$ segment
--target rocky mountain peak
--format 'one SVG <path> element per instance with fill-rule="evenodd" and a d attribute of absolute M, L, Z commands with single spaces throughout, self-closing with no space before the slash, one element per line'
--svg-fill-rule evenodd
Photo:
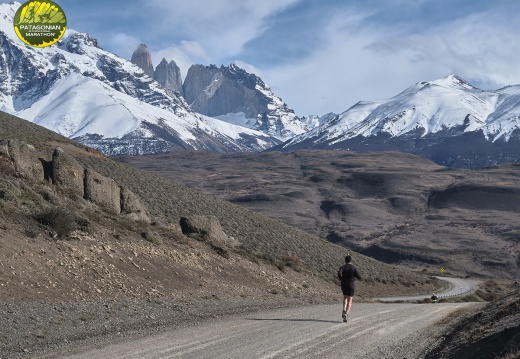
<path fill-rule="evenodd" d="M 84 46 L 88 46 L 98 48 L 98 43 L 96 39 L 87 34 L 83 33 L 78 33 L 76 32 L 69 36 L 66 40 L 62 46 L 65 46 L 66 50 L 71 53 L 75 53 L 81 55 L 85 54 Z"/>
<path fill-rule="evenodd" d="M 441 79 L 431 82 L 431 84 L 447 87 L 453 88 L 472 89 L 477 89 L 471 85 L 466 81 L 460 77 L 454 74 L 451 74 Z"/>
<path fill-rule="evenodd" d="M 150 52 L 146 44 L 140 44 L 137 49 L 133 53 L 131 58 L 131 62 L 141 68 L 145 74 L 154 79 L 154 70 L 153 66 Z"/>
<path fill-rule="evenodd" d="M 256 74 L 249 73 L 243 69 L 234 64 L 232 64 L 227 67 L 222 66 L 221 69 L 223 71 L 224 75 L 233 77 L 237 83 L 243 85 L 250 89 L 255 89 L 257 85 L 261 88 L 269 89 L 261 79 L 261 78 L 255 75 Z"/>
<path fill-rule="evenodd" d="M 180 69 L 177 64 L 173 60 L 168 63 L 164 57 L 156 68 L 154 74 L 154 79 L 158 82 L 165 88 L 173 90 L 178 92 L 183 96 L 182 79 Z"/>
<path fill-rule="evenodd" d="M 190 67 L 183 86 L 185 99 L 193 110 L 208 116 L 217 117 L 222 120 L 264 132 L 281 140 L 285 140 L 297 134 L 303 133 L 309 130 L 309 123 L 301 120 L 294 113 L 280 98 L 276 96 L 264 82 L 257 76 L 248 72 L 234 64 L 218 67 L 214 65 L 207 66 L 199 65 L 194 65 Z"/>
<path fill-rule="evenodd" d="M 485 91 L 472 86 L 456 75 L 450 75 L 435 81 L 429 82 L 420 82 L 388 100 L 373 102 L 360 102 L 341 114 L 319 122 L 320 126 L 305 134 L 295 137 L 282 146 L 287 150 L 294 150 L 303 147 L 317 149 L 346 149 L 360 152 L 371 151 L 396 150 L 424 156 L 439 164 L 452 167 L 477 168 L 518 161 L 520 153 L 518 144 L 520 140 L 520 86 L 515 86 L 495 91 Z"/>

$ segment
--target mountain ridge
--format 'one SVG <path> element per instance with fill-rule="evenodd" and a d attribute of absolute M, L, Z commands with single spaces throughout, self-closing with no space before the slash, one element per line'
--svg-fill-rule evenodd
<path fill-rule="evenodd" d="M 4 26 L 0 31 L 1 59 L 0 109 L 45 126 L 100 150 L 109 155 L 161 153 L 180 150 L 201 150 L 215 152 L 258 152 L 268 150 L 290 151 L 300 149 L 343 149 L 361 152 L 395 150 L 424 156 L 444 166 L 466 168 L 480 168 L 497 164 L 517 162 L 520 157 L 520 86 L 510 86 L 494 91 L 482 91 L 455 75 L 429 82 L 419 82 L 388 100 L 372 102 L 362 100 L 341 114 L 330 113 L 323 116 L 298 117 L 259 77 L 235 66 L 193 65 L 181 92 L 165 87 L 174 82 L 176 70 L 173 62 L 162 61 L 150 78 L 140 67 L 99 48 L 96 39 L 69 29 L 59 45 L 41 49 L 20 46 L 12 28 Z M 144 45 L 135 51 L 142 59 L 142 67 L 153 68 L 148 48 Z M 12 17 L 17 3 L 0 5 L 0 17 Z M 196 109 L 216 118 L 197 113 L 190 106 Z"/>
<path fill-rule="evenodd" d="M 45 48 L 32 48 L 21 44 L 9 23 L 4 21 L 0 30 L 0 65 L 2 80 L 0 87 L 0 110 L 7 112 L 37 123 L 67 136 L 86 142 L 92 147 L 96 147 L 108 154 L 127 153 L 141 154 L 141 146 L 148 153 L 181 149 L 194 149 L 216 151 L 259 151 L 280 142 L 263 133 L 226 123 L 212 118 L 199 115 L 192 111 L 183 99 L 172 90 L 164 88 L 129 61 L 107 52 L 98 47 L 97 41 L 88 35 L 68 29 L 58 45 Z M 0 4 L 0 17 L 13 18 L 18 3 Z"/>
<path fill-rule="evenodd" d="M 467 168 L 478 168 L 508 162 L 516 162 L 520 156 L 519 144 L 520 138 L 520 86 L 510 86 L 494 91 L 484 91 L 470 85 L 456 75 L 450 75 L 445 78 L 430 82 L 419 82 L 388 100 L 373 102 L 363 101 L 359 102 L 341 114 L 330 114 L 320 120 L 320 125 L 307 133 L 296 137 L 269 150 L 320 149 L 349 149 L 361 152 L 369 151 L 396 150 L 423 155 L 442 165 Z M 479 147 L 488 149 L 489 155 L 485 159 L 485 153 Z M 460 141 L 464 146 L 457 146 L 455 141 Z M 477 159 L 471 158 L 478 153 Z M 449 147 L 449 153 L 445 153 Z"/>

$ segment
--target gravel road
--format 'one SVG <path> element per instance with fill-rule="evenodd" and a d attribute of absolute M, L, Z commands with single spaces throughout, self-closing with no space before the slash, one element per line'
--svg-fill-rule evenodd
<path fill-rule="evenodd" d="M 268 311 L 224 319 L 210 320 L 141 338 L 127 339 L 107 346 L 78 349 L 76 353 L 59 354 L 60 358 L 81 359 L 130 358 L 212 358 L 256 358 L 260 359 L 277 358 L 421 358 L 434 341 L 439 339 L 456 318 L 480 305 L 474 303 L 413 304 L 355 303 L 347 324 L 341 321 L 341 305 L 319 305 Z M 50 354 L 44 358 L 57 357 L 57 353 Z"/>
<path fill-rule="evenodd" d="M 466 295 L 470 292 L 474 290 L 480 282 L 479 280 L 466 279 L 449 277 L 435 277 L 441 280 L 445 281 L 449 283 L 449 288 L 441 293 L 437 293 L 438 298 L 446 298 L 459 296 Z M 424 299 L 428 299 L 431 297 L 431 293 L 426 294 L 418 296 L 406 296 L 392 297 L 376 298 L 377 300 L 386 302 L 405 301 L 419 301 Z"/>

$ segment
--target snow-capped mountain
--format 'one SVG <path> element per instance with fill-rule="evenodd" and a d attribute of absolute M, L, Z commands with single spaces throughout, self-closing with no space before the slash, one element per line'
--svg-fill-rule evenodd
<path fill-rule="evenodd" d="M 236 124 L 260 131 L 284 141 L 296 135 L 305 133 L 316 126 L 318 122 L 313 118 L 300 118 L 278 97 L 272 91 L 259 77 L 244 70 L 232 64 L 218 68 L 214 65 L 207 66 L 199 65 L 194 65 L 189 68 L 183 87 L 185 99 L 194 111 L 223 120 L 230 123 Z"/>
<path fill-rule="evenodd" d="M 319 125 L 307 133 L 295 137 L 275 149 L 292 150 L 298 148 L 307 148 L 350 149 L 356 151 L 398 150 L 423 155 L 443 165 L 473 168 L 520 160 L 520 86 L 512 86 L 493 91 L 484 91 L 474 87 L 455 75 L 451 75 L 445 78 L 431 82 L 419 82 L 391 99 L 377 102 L 360 102 L 341 114 L 329 114 L 319 119 Z"/>
<path fill-rule="evenodd" d="M 170 89 L 166 89 L 146 75 L 139 67 L 126 60 L 99 48 L 96 40 L 87 35 L 68 29 L 58 45 L 44 48 L 33 48 L 25 45 L 17 38 L 12 25 L 12 20 L 21 3 L 0 4 L 0 110 L 36 123 L 68 137 L 76 139 L 107 154 L 129 153 L 133 154 L 152 153 L 178 149 L 202 149 L 219 152 L 228 151 L 259 151 L 281 142 L 263 133 L 197 114 L 191 110 L 183 98 L 178 96 Z"/>

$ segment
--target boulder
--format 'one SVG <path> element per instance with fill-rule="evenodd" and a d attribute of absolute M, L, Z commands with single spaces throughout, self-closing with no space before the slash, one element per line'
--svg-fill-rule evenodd
<path fill-rule="evenodd" d="M 75 159 L 68 155 L 59 147 L 55 149 L 55 150 L 52 156 L 52 169 L 51 176 L 53 184 L 60 186 L 67 186 L 72 188 L 80 197 L 84 197 L 84 169 Z"/>
<path fill-rule="evenodd" d="M 135 194 L 129 190 L 125 188 L 121 188 L 121 199 L 120 203 L 121 207 L 121 214 L 125 215 L 131 219 L 136 221 L 140 221 L 148 223 L 152 222 L 145 208 L 141 203 Z"/>
<path fill-rule="evenodd" d="M 44 180 L 44 170 L 42 165 L 38 158 L 40 156 L 33 146 L 18 140 L 2 140 L 0 143 L 0 155 L 1 155 L 9 159 L 13 162 L 14 168 L 17 176 L 24 178 L 29 178 L 35 180 Z"/>
<path fill-rule="evenodd" d="M 190 235 L 194 235 L 204 240 L 207 240 L 213 243 L 221 245 L 233 245 L 232 241 L 231 241 L 223 230 L 217 217 L 212 215 L 208 216 L 198 215 L 193 215 L 188 218 L 183 216 L 180 220 L 180 225 L 183 234 Z"/>
<path fill-rule="evenodd" d="M 121 213 L 121 189 L 113 179 L 104 176 L 90 169 L 85 169 L 85 175 L 84 198 L 115 213 Z"/>

